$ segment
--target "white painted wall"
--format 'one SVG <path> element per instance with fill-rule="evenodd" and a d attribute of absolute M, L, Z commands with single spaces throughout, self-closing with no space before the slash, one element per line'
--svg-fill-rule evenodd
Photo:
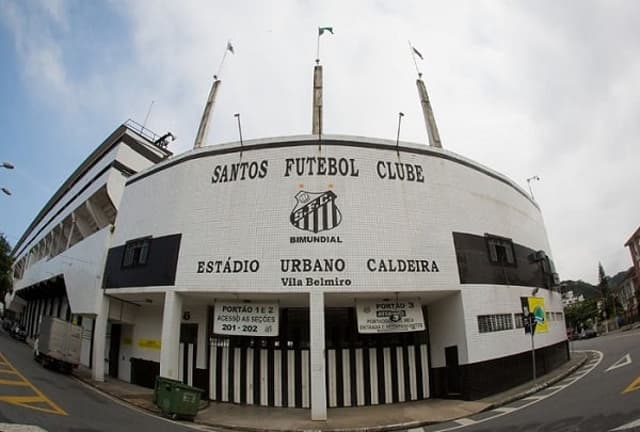
<path fill-rule="evenodd" d="M 511 238 L 516 243 L 551 254 L 541 213 L 522 188 L 496 172 L 445 150 L 432 150 L 426 155 L 401 152 L 399 158 L 395 150 L 325 144 L 320 151 L 316 142 L 304 146 L 271 148 L 222 155 L 211 154 L 226 146 L 207 147 L 187 153 L 158 165 L 173 164 L 169 168 L 134 181 L 147 171 L 131 178 L 134 182 L 125 188 L 113 241 L 115 246 L 137 237 L 182 234 L 175 287 L 161 288 L 195 292 L 288 293 L 340 293 L 356 297 L 361 292 L 385 295 L 390 292 L 461 292 L 428 305 L 433 366 L 444 366 L 444 346 L 458 345 L 461 364 L 470 363 L 515 353 L 526 349 L 526 338 L 518 336 L 523 330 L 478 335 L 477 314 L 520 312 L 519 297 L 532 291 L 528 288 L 460 285 L 452 233 L 456 231 L 481 235 L 489 233 Z M 337 228 L 317 235 L 339 236 L 341 243 L 309 244 L 290 243 L 291 237 L 314 235 L 291 226 L 289 218 L 300 190 L 311 192 L 333 191 L 337 196 L 336 203 L 342 214 L 342 222 Z M 318 156 L 354 159 L 359 176 L 285 175 L 286 158 L 310 158 Z M 344 272 L 314 273 L 290 273 L 281 271 L 280 260 L 296 258 L 322 259 L 341 258 L 347 264 Z M 268 162 L 267 175 L 263 178 L 212 183 L 211 178 L 217 165 Z M 368 259 L 399 259 L 435 260 L 440 272 L 371 272 L 367 267 Z M 424 183 L 381 179 L 377 171 L 379 161 L 420 165 L 425 179 Z M 259 272 L 223 273 L 197 273 L 198 261 L 223 261 L 228 260 L 259 260 Z M 348 278 L 352 284 L 336 287 L 285 286 L 281 279 L 288 277 Z M 564 331 L 554 330 L 538 339 L 539 347 L 566 339 Z M 559 296 L 542 290 L 548 298 L 547 309 L 561 311 Z M 364 143 L 392 144 L 388 141 L 351 138 Z M 402 143 L 422 150 L 424 146 Z M 296 137 L 290 140 L 311 139 Z"/>
<path fill-rule="evenodd" d="M 531 346 L 530 334 L 525 334 L 524 328 L 515 328 L 514 322 L 514 329 L 487 333 L 479 333 L 477 319 L 478 315 L 510 313 L 521 313 L 520 297 L 531 296 L 531 288 L 525 287 L 476 285 L 478 286 L 465 286 L 462 292 L 465 315 L 465 324 L 469 354 L 468 362 L 473 363 L 530 350 Z M 536 333 L 534 342 L 536 347 L 548 346 L 566 340 L 566 330 L 564 321 L 549 321 L 549 331 L 545 333 Z M 540 290 L 536 296 L 544 298 L 546 312 L 559 312 L 563 310 L 560 293 L 544 290 Z"/>
<path fill-rule="evenodd" d="M 130 359 L 132 355 L 134 339 L 133 338 L 133 325 L 123 324 L 121 328 L 121 342 L 120 344 L 118 378 L 121 380 L 129 382 L 131 377 L 131 366 Z"/>
<path fill-rule="evenodd" d="M 81 241 L 57 256 L 48 260 L 43 259 L 32 265 L 25 273 L 22 279 L 14 281 L 14 289 L 18 291 L 23 288 L 53 277 L 62 274 L 64 279 L 71 309 L 73 314 L 97 314 L 97 296 L 102 294 L 102 280 L 104 269 L 104 263 L 111 235 L 110 227 L 106 227 Z"/>
<path fill-rule="evenodd" d="M 464 313 L 461 293 L 455 293 L 444 298 L 434 303 L 429 304 L 428 309 L 428 324 L 430 347 L 431 367 L 445 367 L 445 347 L 456 345 L 458 346 L 459 363 L 464 364 L 468 363 L 467 359 L 468 357 Z"/>
<path fill-rule="evenodd" d="M 140 346 L 141 340 L 161 340 L 162 318 L 162 306 L 143 306 L 138 311 L 136 315 L 136 322 L 132 330 L 132 334 L 131 357 L 158 362 L 160 361 L 160 350 L 157 349 Z"/>
<path fill-rule="evenodd" d="M 185 161 L 127 186 L 114 235 L 114 245 L 120 245 L 133 238 L 149 235 L 157 236 L 182 233 L 176 285 L 180 289 L 198 291 L 311 292 L 311 288 L 284 286 L 280 279 L 289 276 L 305 277 L 314 275 L 285 273 L 280 270 L 280 258 L 344 258 L 347 270 L 323 275 L 329 277 L 349 277 L 351 286 L 313 288 L 325 292 L 449 290 L 458 286 L 458 272 L 451 231 L 481 234 L 487 232 L 512 237 L 514 241 L 535 249 L 549 250 L 543 223 L 539 210 L 517 189 L 494 178 L 455 162 L 430 156 L 400 154 L 401 162 L 422 165 L 425 183 L 382 180 L 377 173 L 377 161 L 397 162 L 396 151 L 325 145 L 319 153 L 315 144 L 302 147 L 268 149 L 243 153 L 242 162 L 268 161 L 268 173 L 265 178 L 212 184 L 211 177 L 215 166 L 240 162 L 239 154 L 204 157 Z M 312 235 L 289 224 L 289 216 L 296 203 L 295 196 L 300 190 L 315 192 L 333 191 L 338 197 L 336 202 L 342 214 L 342 225 L 323 234 L 341 237 L 341 244 L 290 244 L 291 236 Z M 318 157 L 354 158 L 360 176 L 284 176 L 286 157 Z M 437 273 L 377 273 L 366 269 L 369 258 L 380 259 L 400 258 L 435 260 L 441 271 Z M 259 273 L 197 273 L 198 261 L 229 259 L 260 260 Z"/>

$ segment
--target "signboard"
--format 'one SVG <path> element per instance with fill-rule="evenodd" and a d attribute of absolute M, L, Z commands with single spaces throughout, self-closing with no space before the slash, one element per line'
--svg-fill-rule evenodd
<path fill-rule="evenodd" d="M 359 333 L 388 333 L 421 331 L 425 330 L 425 325 L 423 316 L 421 303 L 416 299 L 405 299 L 401 300 L 357 300 L 356 304 L 358 329 Z"/>
<path fill-rule="evenodd" d="M 521 297 L 521 304 L 523 312 L 525 333 L 541 333 L 548 332 L 548 324 L 544 307 L 544 298 L 540 297 Z"/>
<path fill-rule="evenodd" d="M 253 336 L 278 336 L 279 324 L 279 307 L 277 303 L 261 303 L 229 302 L 216 302 L 214 309 L 214 333 L 226 335 Z"/>

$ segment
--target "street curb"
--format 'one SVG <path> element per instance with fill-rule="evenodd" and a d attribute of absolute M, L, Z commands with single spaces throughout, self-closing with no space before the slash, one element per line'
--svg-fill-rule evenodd
<path fill-rule="evenodd" d="M 303 429 L 282 429 L 252 428 L 244 426 L 201 422 L 196 419 L 195 423 L 219 429 L 248 432 L 265 432 L 269 431 L 278 432 L 309 432 L 313 431 L 332 432 L 381 432 L 414 429 L 444 422 L 422 421 L 417 421 L 386 425 L 357 428 L 311 429 L 307 430 Z M 562 373 L 542 383 L 514 395 L 490 404 L 485 408 L 471 415 L 491 410 L 536 393 L 562 380 L 573 373 L 587 362 L 589 356 L 585 353 L 573 353 L 576 355 L 583 355 L 583 359 Z M 449 421 L 453 421 L 456 419 L 450 419 Z"/>
<path fill-rule="evenodd" d="M 158 409 L 157 411 L 151 409 L 147 406 L 142 404 L 138 404 L 117 394 L 109 392 L 101 388 L 95 384 L 93 380 L 87 380 L 72 373 L 70 376 L 76 380 L 84 384 L 89 386 L 95 390 L 103 394 L 118 400 L 126 404 L 155 415 L 161 416 L 161 411 Z"/>
<path fill-rule="evenodd" d="M 356 428 L 337 428 L 327 429 L 323 428 L 313 429 L 284 429 L 255 428 L 231 424 L 223 424 L 198 421 L 197 416 L 193 423 L 222 430 L 250 432 L 320 432 L 381 432 L 413 429 L 454 420 L 450 419 L 442 422 L 424 421 L 414 421 L 402 423 Z M 582 354 L 584 358 L 565 371 L 554 377 L 533 387 L 493 403 L 475 413 L 468 415 L 472 415 L 491 410 L 536 393 L 562 380 L 573 373 L 587 362 L 589 356 L 585 353 L 573 353 L 577 355 Z M 90 386 L 100 392 L 115 398 L 135 407 L 157 416 L 161 416 L 160 412 L 149 409 L 148 406 L 137 404 L 116 394 L 110 393 L 100 388 L 94 384 L 92 380 L 86 380 L 74 374 L 70 375 L 75 379 Z"/>
<path fill-rule="evenodd" d="M 573 373 L 587 362 L 589 356 L 585 353 L 580 353 L 574 352 L 575 355 L 583 354 L 583 359 L 562 373 L 546 381 L 526 390 L 491 404 L 481 412 L 487 411 L 505 405 L 514 401 L 519 400 L 528 396 L 536 393 L 562 380 Z"/>

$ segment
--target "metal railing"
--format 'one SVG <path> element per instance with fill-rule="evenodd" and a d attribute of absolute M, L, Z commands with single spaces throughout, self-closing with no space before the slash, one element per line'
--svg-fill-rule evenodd
<path fill-rule="evenodd" d="M 123 124 L 127 127 L 153 143 L 155 143 L 161 136 L 142 125 L 131 119 L 129 119 Z"/>

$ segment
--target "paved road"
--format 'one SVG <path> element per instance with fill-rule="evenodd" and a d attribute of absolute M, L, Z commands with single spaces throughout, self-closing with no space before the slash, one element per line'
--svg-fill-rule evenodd
<path fill-rule="evenodd" d="M 492 411 L 479 414 L 470 418 L 424 428 L 425 432 L 451 430 L 459 430 L 465 432 L 552 432 L 583 431 L 587 432 L 620 431 L 640 431 L 640 329 L 612 334 L 588 340 L 572 342 L 572 350 L 588 350 L 590 357 L 587 364 L 553 388 L 546 389 L 532 396 Z"/>
<path fill-rule="evenodd" d="M 132 409 L 106 397 L 69 376 L 45 369 L 33 360 L 31 352 L 27 345 L 14 340 L 0 330 L 0 423 L 14 423 L 36 425 L 48 431 L 88 432 L 109 431 L 122 431 L 185 432 L 194 430 L 178 423 L 148 415 L 138 410 Z"/>

